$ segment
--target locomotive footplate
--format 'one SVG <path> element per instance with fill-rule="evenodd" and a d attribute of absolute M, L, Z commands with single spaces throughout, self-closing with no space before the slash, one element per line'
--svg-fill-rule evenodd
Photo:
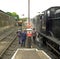
<path fill-rule="evenodd" d="M 41 41 L 44 41 L 43 45 L 45 43 L 47 45 L 55 52 L 56 52 L 57 56 L 60 56 L 60 41 L 53 37 L 46 36 L 45 34 L 41 33 L 39 34 L 44 38 L 46 38 Z"/>

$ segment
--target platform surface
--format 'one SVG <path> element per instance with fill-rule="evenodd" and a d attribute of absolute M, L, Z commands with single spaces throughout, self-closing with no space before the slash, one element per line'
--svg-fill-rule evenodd
<path fill-rule="evenodd" d="M 17 50 L 11 59 L 52 59 L 46 54 L 44 54 L 46 53 L 41 50 L 33 49 L 17 49 Z"/>

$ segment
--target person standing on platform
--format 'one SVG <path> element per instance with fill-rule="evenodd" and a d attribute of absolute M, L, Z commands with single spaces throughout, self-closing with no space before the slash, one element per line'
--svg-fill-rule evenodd
<path fill-rule="evenodd" d="M 30 30 L 28 31 L 27 32 L 27 47 L 30 48 L 31 48 L 32 42 L 32 31 Z"/>
<path fill-rule="evenodd" d="M 25 47 L 26 40 L 27 34 L 26 35 L 26 30 L 23 30 L 22 35 L 22 46 Z"/>
<path fill-rule="evenodd" d="M 20 29 L 17 31 L 17 33 L 19 44 L 23 43 L 22 42 L 22 33 Z"/>
<path fill-rule="evenodd" d="M 33 28 L 32 35 L 33 39 L 33 43 L 36 44 L 36 32 L 35 28 Z"/>

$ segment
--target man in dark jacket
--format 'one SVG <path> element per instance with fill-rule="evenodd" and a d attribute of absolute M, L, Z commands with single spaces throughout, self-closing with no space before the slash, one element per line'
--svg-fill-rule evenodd
<path fill-rule="evenodd" d="M 26 32 L 25 29 L 22 33 L 22 46 L 26 47 L 25 46 L 26 40 L 27 34 L 26 36 Z"/>

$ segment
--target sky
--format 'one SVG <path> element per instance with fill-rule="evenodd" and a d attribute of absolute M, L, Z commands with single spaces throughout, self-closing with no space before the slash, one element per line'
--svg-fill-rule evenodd
<path fill-rule="evenodd" d="M 16 12 L 20 17 L 28 17 L 28 0 L 0 0 L 0 10 L 4 11 L 5 12 Z M 40 14 L 37 12 L 41 12 L 40 13 L 45 10 L 49 8 L 49 7 L 56 6 L 60 6 L 60 1 L 58 0 L 30 0 L 30 17 L 32 18 L 38 14 Z M 24 13 L 24 16 L 23 15 Z"/>

